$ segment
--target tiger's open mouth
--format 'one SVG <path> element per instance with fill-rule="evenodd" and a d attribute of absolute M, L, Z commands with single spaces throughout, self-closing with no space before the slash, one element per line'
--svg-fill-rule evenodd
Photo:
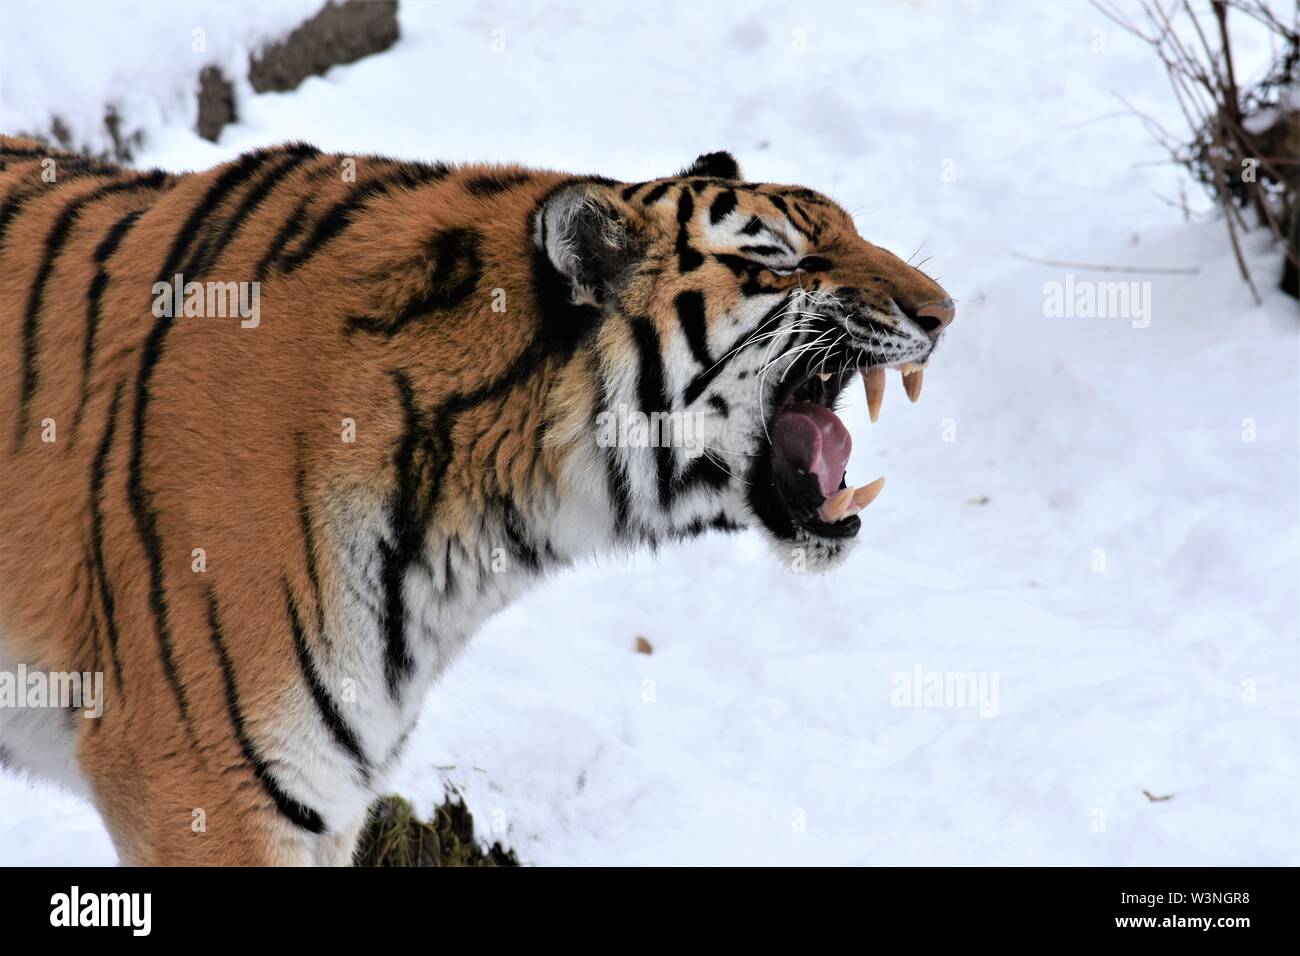
<path fill-rule="evenodd" d="M 865 387 L 871 421 L 877 421 L 882 401 L 887 365 L 870 364 L 873 358 L 854 351 L 828 360 L 822 354 L 796 360 L 786 371 L 778 387 L 766 428 L 768 447 L 755 463 L 750 502 L 760 520 L 778 537 L 792 539 L 801 530 L 813 536 L 828 539 L 852 538 L 862 527 L 858 514 L 879 495 L 886 480 L 882 477 L 856 488 L 846 484 L 846 472 L 853 445 L 849 432 L 834 409 L 849 384 L 860 379 Z M 912 363 L 897 364 L 909 399 L 915 403 L 921 392 L 923 366 Z"/>

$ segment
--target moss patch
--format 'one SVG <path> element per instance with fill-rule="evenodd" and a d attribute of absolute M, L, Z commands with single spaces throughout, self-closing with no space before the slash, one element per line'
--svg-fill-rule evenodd
<path fill-rule="evenodd" d="M 449 798 L 436 809 L 432 820 L 423 821 L 416 816 L 409 802 L 402 797 L 390 795 L 380 799 L 371 806 L 368 821 L 362 833 L 354 860 L 354 866 L 409 867 L 465 866 L 519 866 L 517 857 L 497 842 L 484 850 L 474 838 L 472 816 L 462 801 Z"/>

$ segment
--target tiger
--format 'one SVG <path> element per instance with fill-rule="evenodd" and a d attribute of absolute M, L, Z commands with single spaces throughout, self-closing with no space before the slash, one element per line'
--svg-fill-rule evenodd
<path fill-rule="evenodd" d="M 98 675 L 104 701 L 97 714 L 69 705 L 0 708 L 0 762 L 55 781 L 93 802 L 124 865 L 348 865 L 372 803 L 400 761 L 425 695 L 485 620 L 542 580 L 582 560 L 753 527 L 798 570 L 829 570 L 849 554 L 883 478 L 854 488 L 846 480 L 852 437 L 834 410 L 860 380 L 874 421 L 890 370 L 915 402 L 932 353 L 956 313 L 951 295 L 920 269 L 862 238 L 844 208 L 812 188 L 747 181 L 729 152 L 706 153 L 675 175 L 639 183 L 504 164 L 453 164 L 330 154 L 300 142 L 253 150 L 206 171 L 177 173 L 124 168 L 20 138 L 0 137 L 0 438 L 0 674 Z"/>

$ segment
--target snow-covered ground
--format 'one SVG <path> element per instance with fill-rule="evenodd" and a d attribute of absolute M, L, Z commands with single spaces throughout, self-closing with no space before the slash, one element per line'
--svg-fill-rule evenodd
<path fill-rule="evenodd" d="M 879 424 L 869 425 L 860 396 L 844 416 L 856 439 L 850 484 L 887 474 L 888 488 L 865 516 L 862 546 L 846 567 L 826 576 L 795 575 L 774 561 L 756 532 L 664 549 L 658 557 L 590 566 L 558 578 L 494 620 L 433 694 L 395 787 L 426 811 L 451 787 L 464 794 L 485 838 L 501 840 L 530 863 L 1300 864 L 1300 793 L 1300 308 L 1273 290 L 1281 256 L 1253 234 L 1245 248 L 1266 300 L 1258 307 L 1240 281 L 1220 222 L 1183 220 L 1179 178 L 1113 93 L 1175 126 L 1178 119 L 1162 72 L 1148 51 L 1087 4 L 934 2 L 655 4 L 401 2 L 403 38 L 393 49 L 276 95 L 242 95 L 241 120 L 214 146 L 191 134 L 187 100 L 164 83 L 162 66 L 106 54 L 104 37 L 142 28 L 88 8 L 70 41 L 17 0 L 7 0 L 0 68 L 4 124 L 38 108 L 6 102 L 12 90 L 47 83 L 46 101 L 94 126 L 106 82 L 65 83 L 45 70 L 78 68 L 67 44 L 94 41 L 93 65 L 124 90 L 142 68 L 151 87 L 142 164 L 201 167 L 262 143 L 301 137 L 326 148 L 447 159 L 511 159 L 636 179 L 673 172 L 703 151 L 730 148 L 752 179 L 799 182 L 829 192 L 855 213 L 863 235 L 906 256 L 916 250 L 958 299 L 959 315 L 914 407 L 892 380 Z M 13 777 L 0 779 L 0 859 L 7 863 L 113 863 L 116 856 L 89 806 Z M 1051 286 L 1117 280 L 1147 282 L 1125 315 L 1093 318 L 1054 315 Z M 1183 271 L 1175 274 L 1124 275 L 1034 264 L 1012 254 Z M 206 3 L 231 12 L 208 33 L 245 44 L 261 7 Z M 934 675 L 967 678 L 984 695 L 967 701 L 926 696 Z M 633 652 L 637 634 L 653 642 L 653 656 Z"/>

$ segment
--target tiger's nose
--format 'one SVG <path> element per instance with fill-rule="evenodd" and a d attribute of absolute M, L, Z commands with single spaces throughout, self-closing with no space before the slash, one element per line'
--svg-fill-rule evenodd
<path fill-rule="evenodd" d="M 955 319 L 955 307 L 951 298 L 944 299 L 924 304 L 909 313 L 909 317 L 931 337 L 936 337 Z"/>

